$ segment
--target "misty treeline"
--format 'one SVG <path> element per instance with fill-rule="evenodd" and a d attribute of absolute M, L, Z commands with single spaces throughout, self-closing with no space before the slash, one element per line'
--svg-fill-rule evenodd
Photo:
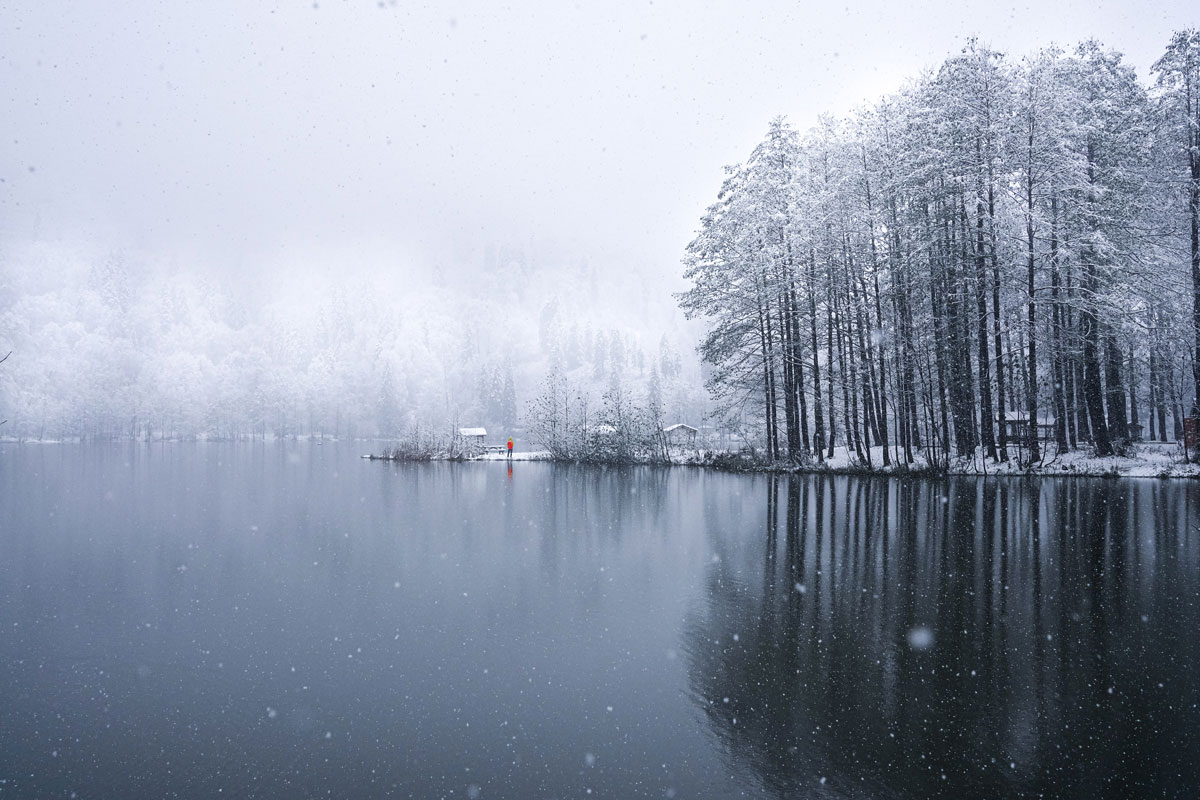
<path fill-rule="evenodd" d="M 14 353 L 0 371 L 0 418 L 8 417 L 3 435 L 25 439 L 134 439 L 286 437 L 383 437 L 399 444 L 451 442 L 458 426 L 484 426 L 495 441 L 522 430 L 525 409 L 553 355 L 606 382 L 610 373 L 647 376 L 662 354 L 672 367 L 679 363 L 679 349 L 650 325 L 634 329 L 628 317 L 589 315 L 578 309 L 611 302 L 602 271 L 584 265 L 564 267 L 561 255 L 492 246 L 475 255 L 477 265 L 390 277 L 383 271 L 352 268 L 314 276 L 301 269 L 259 267 L 242 274 L 154 263 L 147 256 L 94 251 L 58 243 L 37 243 L 4 251 L 0 273 L 0 345 Z M 693 376 L 690 394 L 703 393 Z M 654 343 L 643 354 L 642 335 Z"/>
<path fill-rule="evenodd" d="M 1200 399 L 1200 258 L 1196 233 L 1200 198 L 1200 34 L 1190 31 L 1175 34 L 1146 86 L 1115 52 L 1090 41 L 1069 52 L 1051 48 L 1017 61 L 974 42 L 894 95 L 841 120 L 826 116 L 803 137 L 777 119 L 743 165 L 732 166 L 684 259 L 691 288 L 679 296 L 686 313 L 710 323 L 701 351 L 721 414 L 755 424 L 769 457 L 800 462 L 828 457 L 843 444 L 861 461 L 944 462 L 954 455 L 1037 460 L 1048 449 L 1021 420 L 1039 420 L 1058 450 L 1089 447 L 1101 455 L 1119 450 L 1140 427 L 1161 441 L 1181 434 L 1181 420 Z"/>

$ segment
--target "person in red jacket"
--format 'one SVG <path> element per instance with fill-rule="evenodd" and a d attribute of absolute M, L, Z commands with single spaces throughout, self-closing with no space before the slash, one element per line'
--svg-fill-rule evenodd
<path fill-rule="evenodd" d="M 514 441 L 510 435 L 507 442 L 507 458 L 511 461 L 513 454 Z"/>

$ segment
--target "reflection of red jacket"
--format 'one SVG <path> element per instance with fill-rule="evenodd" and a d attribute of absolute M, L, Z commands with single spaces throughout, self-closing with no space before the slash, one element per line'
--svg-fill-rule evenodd
<path fill-rule="evenodd" d="M 513 440 L 510 438 L 507 443 L 507 447 L 510 451 L 511 450 L 513 449 Z"/>

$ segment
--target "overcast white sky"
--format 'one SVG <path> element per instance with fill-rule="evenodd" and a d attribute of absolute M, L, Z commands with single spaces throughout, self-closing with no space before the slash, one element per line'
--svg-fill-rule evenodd
<path fill-rule="evenodd" d="M 452 244 L 464 251 L 488 241 L 552 240 L 601 266 L 609 259 L 674 274 L 701 211 L 716 195 L 723 165 L 744 158 L 774 114 L 783 113 L 805 128 L 823 111 L 841 112 L 892 89 L 955 50 L 972 34 L 1013 55 L 1093 36 L 1122 51 L 1144 76 L 1173 30 L 1200 23 L 1194 2 L 971 3 L 948 0 L 873 3 L 613 2 L 416 3 L 369 0 L 152 2 L 148 0 L 0 0 L 0 104 L 5 134 L 0 156 L 0 234 L 10 242 L 42 237 L 88 238 L 243 267 L 265 253 L 372 248 L 426 258 Z"/>

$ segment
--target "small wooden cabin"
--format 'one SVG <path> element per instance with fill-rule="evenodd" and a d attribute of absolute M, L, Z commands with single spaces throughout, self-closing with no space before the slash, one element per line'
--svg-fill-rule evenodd
<path fill-rule="evenodd" d="M 697 428 L 688 425 L 683 423 L 678 423 L 664 427 L 663 432 L 669 445 L 678 446 L 694 447 L 697 433 Z"/>
<path fill-rule="evenodd" d="M 458 437 L 464 444 L 482 447 L 484 445 L 487 434 L 486 428 L 481 427 L 462 427 L 458 429 Z"/>

